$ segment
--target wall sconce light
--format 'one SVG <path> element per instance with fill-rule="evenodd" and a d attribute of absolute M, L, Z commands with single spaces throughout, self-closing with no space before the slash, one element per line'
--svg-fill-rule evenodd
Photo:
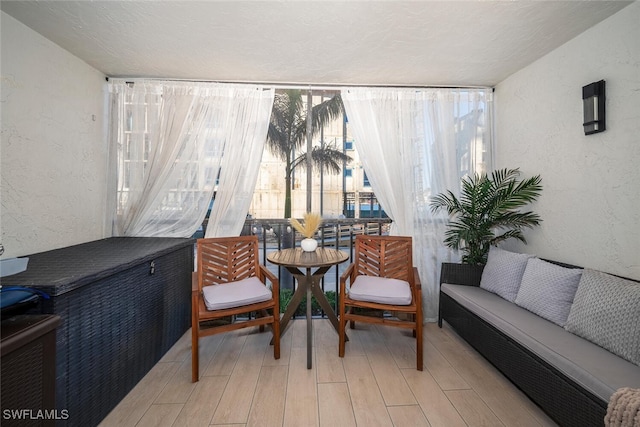
<path fill-rule="evenodd" d="M 584 119 L 583 123 L 585 135 L 587 135 L 602 132 L 606 130 L 605 113 L 605 81 L 601 80 L 587 85 L 582 88 Z"/>

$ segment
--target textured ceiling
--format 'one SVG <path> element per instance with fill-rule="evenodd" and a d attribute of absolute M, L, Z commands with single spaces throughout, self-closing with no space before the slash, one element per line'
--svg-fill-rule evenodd
<path fill-rule="evenodd" d="M 342 1 L 2 1 L 0 5 L 2 10 L 109 76 L 295 84 L 358 85 L 468 85 L 492 86 L 629 4 L 624 1 Z"/>

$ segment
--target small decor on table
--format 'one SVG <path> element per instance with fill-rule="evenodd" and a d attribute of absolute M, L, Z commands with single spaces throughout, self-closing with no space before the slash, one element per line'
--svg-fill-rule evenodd
<path fill-rule="evenodd" d="M 297 219 L 293 218 L 289 219 L 291 224 L 295 230 L 305 237 L 301 242 L 302 249 L 307 252 L 314 252 L 318 245 L 318 242 L 312 238 L 322 223 L 322 217 L 318 214 L 306 212 L 303 217 L 304 224 L 301 224 Z"/>

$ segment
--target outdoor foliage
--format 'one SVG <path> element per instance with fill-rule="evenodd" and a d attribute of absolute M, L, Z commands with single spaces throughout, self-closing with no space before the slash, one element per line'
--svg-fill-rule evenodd
<path fill-rule="evenodd" d="M 431 209 L 434 213 L 444 208 L 450 216 L 449 226 L 444 243 L 448 246 L 463 253 L 462 262 L 469 264 L 485 264 L 490 246 L 510 238 L 515 238 L 526 244 L 523 228 L 532 228 L 541 222 L 540 216 L 530 211 L 520 213 L 519 208 L 536 201 L 542 190 L 540 175 L 519 181 L 519 168 L 495 170 L 490 177 L 485 174 L 476 174 L 472 177 L 464 177 L 459 199 L 450 190 L 432 198 Z"/>
<path fill-rule="evenodd" d="M 284 218 L 291 218 L 291 198 L 292 174 L 295 168 L 299 167 L 306 168 L 306 152 L 307 114 L 303 97 L 307 94 L 307 90 L 289 89 L 276 93 L 271 116 L 267 139 L 267 143 L 272 153 L 285 162 L 285 180 L 286 184 Z M 311 152 L 313 167 L 322 171 L 339 173 L 344 162 L 348 162 L 352 159 L 335 146 L 330 144 L 323 147 L 314 147 Z M 338 95 L 312 107 L 311 114 L 313 137 L 327 124 L 340 117 L 343 112 L 342 98 Z"/>
<path fill-rule="evenodd" d="M 280 312 L 284 313 L 291 300 L 294 291 L 290 289 L 280 289 Z M 302 300 L 295 313 L 295 316 L 299 316 L 302 317 L 306 316 L 306 294 L 302 299 Z M 336 307 L 336 291 L 326 291 L 325 294 L 329 303 L 332 307 Z M 312 295 L 312 315 L 319 315 L 322 313 L 322 309 L 314 297 Z"/>

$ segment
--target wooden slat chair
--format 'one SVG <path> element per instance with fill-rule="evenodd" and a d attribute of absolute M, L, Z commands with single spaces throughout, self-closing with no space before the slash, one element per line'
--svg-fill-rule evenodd
<path fill-rule="evenodd" d="M 257 236 L 242 236 L 227 238 L 206 238 L 197 240 L 197 271 L 193 273 L 192 300 L 192 383 L 199 380 L 199 354 L 198 345 L 200 337 L 258 325 L 263 332 L 265 324 L 271 324 L 273 333 L 274 359 L 280 359 L 280 343 L 279 282 L 276 276 L 259 263 L 258 240 Z M 256 317 L 249 316 L 248 320 L 237 320 L 236 315 L 249 314 L 255 311 Z M 267 288 L 267 278 L 271 284 L 271 289 Z"/>
<path fill-rule="evenodd" d="M 340 277 L 339 330 L 339 356 L 344 358 L 345 348 L 345 328 L 348 320 L 352 329 L 356 321 L 388 325 L 411 329 L 416 340 L 417 350 L 417 369 L 423 371 L 422 307 L 421 286 L 418 272 L 412 262 L 412 237 L 396 236 L 375 236 L 357 235 L 355 241 L 354 261 Z M 372 313 L 382 314 L 386 312 L 394 312 L 395 317 L 370 315 Z"/>

